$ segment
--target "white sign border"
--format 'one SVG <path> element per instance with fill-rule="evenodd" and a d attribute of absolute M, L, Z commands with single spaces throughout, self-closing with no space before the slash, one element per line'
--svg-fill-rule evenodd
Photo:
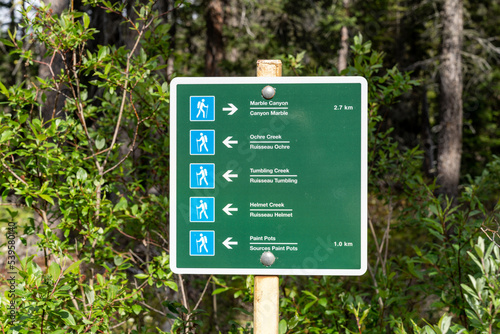
<path fill-rule="evenodd" d="M 176 274 L 210 274 L 233 275 L 308 275 L 313 276 L 317 275 L 336 276 L 361 276 L 367 271 L 367 227 L 368 211 L 367 207 L 368 175 L 368 84 L 365 78 L 357 76 L 341 76 L 337 77 L 323 76 L 320 77 L 179 77 L 172 80 L 170 84 L 170 122 L 169 126 L 170 142 L 170 191 L 169 208 L 177 208 L 177 173 L 176 169 L 177 163 L 177 85 L 198 84 L 295 84 L 334 83 L 340 84 L 357 83 L 361 84 L 361 222 L 361 265 L 360 269 L 331 269 L 277 268 L 270 267 L 258 269 L 254 268 L 177 268 L 177 210 L 169 209 L 170 268 Z"/>

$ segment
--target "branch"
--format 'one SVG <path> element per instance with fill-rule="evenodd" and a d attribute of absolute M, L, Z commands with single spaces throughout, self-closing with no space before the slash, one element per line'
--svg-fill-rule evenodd
<path fill-rule="evenodd" d="M 137 137 L 138 133 L 138 128 L 140 123 L 138 123 L 135 130 L 134 135 L 133 141 L 126 155 L 116 164 L 115 165 L 104 172 L 103 175 L 115 169 L 128 158 L 132 151 L 134 150 Z M 110 152 L 111 151 L 108 151 L 108 156 Z M 110 150 L 111 148 L 113 146 L 110 146 Z"/>
<path fill-rule="evenodd" d="M 12 175 L 26 186 L 29 187 L 29 184 L 21 178 L 7 165 L 2 160 L 2 163 L 3 167 L 7 169 Z"/>
<path fill-rule="evenodd" d="M 130 66 L 131 60 L 134 53 L 138 46 L 145 29 L 146 25 L 139 31 L 139 34 L 133 47 L 130 51 L 127 57 L 126 69 L 125 72 L 126 76 L 123 91 L 122 99 L 118 116 L 118 118 L 113 137 L 112 141 L 109 147 L 113 148 L 117 138 L 120 127 L 122 117 L 125 106 L 127 92 L 128 84 L 129 84 Z M 111 150 L 109 150 L 103 163 L 103 169 L 105 165 L 106 165 L 111 152 Z M 102 174 L 103 175 L 109 171 L 109 170 Z"/>
<path fill-rule="evenodd" d="M 178 274 L 179 278 L 179 284 L 181 288 L 182 299 L 183 305 L 185 308 L 185 309 L 189 310 L 189 306 L 188 304 L 186 295 L 183 280 L 183 278 L 181 274 Z"/>
<path fill-rule="evenodd" d="M 83 159 L 84 160 L 92 159 L 93 158 L 97 156 L 110 150 L 112 148 L 110 147 L 106 148 L 108 149 L 103 150 L 91 155 L 92 156 L 88 156 Z"/>
<path fill-rule="evenodd" d="M 481 228 L 480 228 L 485 235 L 486 235 L 488 239 L 498 247 L 500 248 L 500 245 L 499 244 L 495 242 L 494 238 L 490 237 L 490 236 L 487 232 L 482 226 Z M 488 229 L 489 232 L 492 232 L 492 234 L 498 233 L 498 231 L 495 231 Z"/>
<path fill-rule="evenodd" d="M 174 11 L 175 10 L 179 9 L 183 3 L 184 2 L 180 2 L 177 6 L 169 10 L 158 15 L 157 15 L 155 19 L 168 14 Z"/>
<path fill-rule="evenodd" d="M 68 73 L 73 73 L 74 78 L 77 84 L 77 92 L 74 87 L 69 80 L 69 85 L 71 89 L 77 110 L 77 114 L 84 129 L 85 134 L 89 143 L 89 146 L 96 165 L 96 166 L 100 173 L 102 169 L 98 161 L 92 144 L 93 142 L 92 138 L 91 138 L 87 128 L 86 123 L 85 117 L 83 111 L 82 104 L 80 101 L 80 95 L 79 80 L 76 72 L 76 68 L 74 66 L 70 69 L 68 67 L 65 55 L 62 52 L 61 55 L 65 68 Z"/>
<path fill-rule="evenodd" d="M 375 270 L 377 270 L 378 265 L 379 261 L 382 256 L 381 249 L 382 251 L 382 247 L 379 245 L 376 233 L 371 219 L 368 219 L 369 226 L 374 240 L 377 252 L 377 261 L 375 265 Z"/>
<path fill-rule="evenodd" d="M 117 228 L 116 230 L 123 235 L 129 238 L 139 241 L 141 241 L 140 239 L 132 236 L 124 232 Z M 152 244 L 162 249 L 166 250 L 165 248 L 158 244 L 154 242 L 149 239 L 147 239 L 147 242 Z M 145 240 L 144 238 L 143 240 Z M 167 251 L 168 253 L 168 250 Z"/>
<path fill-rule="evenodd" d="M 213 276 L 214 275 L 210 275 L 210 277 L 209 277 L 202 293 L 199 298 L 199 299 L 194 308 L 193 311 L 197 309 L 201 302 L 201 301 L 205 294 L 207 290 L 209 284 Z"/>
<path fill-rule="evenodd" d="M 0 206 L 13 206 L 26 207 L 26 205 L 18 203 L 0 203 Z"/>
<path fill-rule="evenodd" d="M 203 291 L 202 292 L 195 306 L 192 310 L 187 316 L 185 321 L 187 326 L 188 326 L 186 329 L 187 331 L 189 327 L 189 323 L 190 319 L 193 314 L 193 313 L 199 306 L 208 288 L 210 282 L 213 276 L 214 275 L 210 275 L 210 276 L 208 279 Z"/>
<path fill-rule="evenodd" d="M 150 306 L 143 302 L 139 302 L 139 305 L 141 305 L 149 309 L 158 313 L 163 316 L 166 316 L 166 313 L 165 313 Z"/>
<path fill-rule="evenodd" d="M 126 320 L 122 322 L 115 325 L 111 327 L 110 328 L 110 329 L 114 329 L 119 327 L 126 323 L 128 321 Z"/>

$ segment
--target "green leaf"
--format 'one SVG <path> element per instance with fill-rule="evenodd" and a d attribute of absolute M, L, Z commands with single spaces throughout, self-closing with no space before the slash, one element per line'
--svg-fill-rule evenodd
<path fill-rule="evenodd" d="M 111 67 L 111 65 L 113 64 L 109 63 L 105 66 L 104 73 L 104 74 L 108 75 L 110 71 Z"/>
<path fill-rule="evenodd" d="M 102 46 L 98 52 L 98 60 L 102 60 L 105 56 L 106 58 L 107 52 L 107 47 L 103 46 Z"/>
<path fill-rule="evenodd" d="M 126 198 L 125 197 L 121 197 L 119 202 L 115 205 L 114 210 L 115 211 L 125 210 L 128 207 L 128 203 Z"/>
<path fill-rule="evenodd" d="M 141 279 L 145 279 L 150 276 L 146 274 L 137 274 L 133 276 L 136 278 Z"/>
<path fill-rule="evenodd" d="M 139 305 L 136 304 L 132 306 L 132 308 L 133 312 L 137 315 L 140 315 L 138 314 L 142 311 L 142 307 Z"/>
<path fill-rule="evenodd" d="M 445 312 L 438 323 L 440 329 L 443 334 L 446 334 L 448 331 L 451 325 L 451 322 L 452 316 L 447 316 Z"/>
<path fill-rule="evenodd" d="M 105 139 L 99 135 L 98 135 L 95 142 L 96 146 L 97 149 L 100 150 L 103 148 L 104 148 L 105 144 Z"/>
<path fill-rule="evenodd" d="M 10 41 L 8 39 L 0 38 L 0 42 L 7 46 L 11 47 L 15 47 L 15 45 Z"/>
<path fill-rule="evenodd" d="M 166 82 L 164 82 L 161 87 L 163 92 L 165 93 L 168 92 L 168 83 Z"/>
<path fill-rule="evenodd" d="M 314 300 L 312 301 L 305 305 L 305 306 L 302 312 L 304 313 L 308 313 L 307 312 L 311 306 L 312 307 L 317 301 L 318 300 Z"/>
<path fill-rule="evenodd" d="M 94 290 L 87 290 L 89 291 L 85 291 L 85 295 L 87 298 L 89 306 L 90 304 L 91 306 L 94 302 L 95 298 L 95 294 Z"/>
<path fill-rule="evenodd" d="M 25 113 L 21 114 L 18 114 L 18 120 L 20 124 L 24 124 L 29 117 L 29 114 Z"/>
<path fill-rule="evenodd" d="M 176 283 L 177 282 L 171 281 L 166 281 L 168 282 L 163 283 L 170 288 L 175 291 L 178 291 L 178 287 Z"/>
<path fill-rule="evenodd" d="M 79 261 L 73 263 L 64 271 L 63 275 L 67 275 L 69 273 L 78 273 L 79 269 L 79 266 L 82 261 L 83 260 L 79 260 Z"/>
<path fill-rule="evenodd" d="M 226 287 L 222 288 L 219 288 L 213 291 L 212 295 L 216 295 L 226 291 L 230 290 L 230 288 Z"/>
<path fill-rule="evenodd" d="M 285 319 L 282 319 L 279 323 L 279 334 L 285 334 L 287 330 L 287 323 Z"/>
<path fill-rule="evenodd" d="M 49 195 L 43 194 L 39 194 L 38 196 L 51 204 L 54 205 L 54 201 L 53 200 Z"/>
<path fill-rule="evenodd" d="M 80 167 L 77 172 L 76 176 L 78 180 L 83 181 L 85 181 L 86 180 L 88 175 L 87 176 L 87 172 L 84 169 Z"/>
<path fill-rule="evenodd" d="M 305 56 L 306 50 L 303 51 L 298 54 L 297 54 L 296 58 L 296 62 L 299 63 L 303 60 L 304 56 Z"/>
<path fill-rule="evenodd" d="M 87 13 L 83 13 L 83 18 L 84 28 L 86 29 L 88 28 L 90 23 L 90 19 Z"/>
<path fill-rule="evenodd" d="M 75 320 L 71 314 L 66 310 L 61 310 L 63 311 L 59 311 L 59 313 L 58 313 L 62 320 L 67 324 L 71 326 L 75 326 L 76 324 Z"/>
<path fill-rule="evenodd" d="M 8 90 L 2 82 L 0 80 L 0 90 L 5 96 L 9 97 L 9 92 Z"/>
<path fill-rule="evenodd" d="M 291 329 L 295 328 L 299 322 L 299 319 L 297 315 L 296 314 L 293 318 L 288 321 L 288 328 Z"/>
<path fill-rule="evenodd" d="M 48 270 L 49 274 L 55 282 L 56 281 L 60 278 L 59 277 L 61 272 L 61 269 L 58 263 L 56 262 L 52 262 Z"/>
<path fill-rule="evenodd" d="M 98 283 L 99 281 L 99 285 L 104 286 L 105 284 L 105 279 L 101 274 L 97 274 L 96 276 L 97 278 Z"/>
<path fill-rule="evenodd" d="M 6 130 L 8 131 L 3 131 L 0 137 L 0 143 L 8 141 L 12 136 L 13 134 L 14 133 L 10 130 Z"/>
<path fill-rule="evenodd" d="M 115 256 L 113 260 L 114 260 L 114 264 L 117 266 L 120 266 L 124 261 L 124 259 L 120 256 L 116 255 L 118 256 Z"/>
<path fill-rule="evenodd" d="M 370 310 L 370 308 L 369 308 L 365 310 L 364 310 L 362 315 L 359 321 L 360 325 L 363 324 L 364 321 L 368 315 Z"/>

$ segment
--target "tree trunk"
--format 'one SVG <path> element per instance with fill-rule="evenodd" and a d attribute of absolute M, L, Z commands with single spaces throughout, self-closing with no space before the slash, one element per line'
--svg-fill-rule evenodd
<path fill-rule="evenodd" d="M 206 15 L 206 25 L 207 29 L 206 36 L 205 76 L 219 76 L 221 75 L 219 67 L 220 62 L 224 59 L 223 28 L 223 5 L 222 0 L 208 0 Z"/>
<path fill-rule="evenodd" d="M 347 66 L 348 55 L 349 47 L 348 41 L 349 37 L 349 32 L 348 27 L 344 25 L 341 29 L 341 38 L 339 54 L 338 61 L 338 71 L 340 72 L 346 68 Z M 343 6 L 346 11 L 346 17 L 347 15 L 348 17 L 350 0 L 343 0 Z"/>
<path fill-rule="evenodd" d="M 177 47 L 176 43 L 177 23 L 177 10 L 174 9 L 175 5 L 175 1 L 169 1 L 169 6 L 166 10 L 172 10 L 169 16 L 171 24 L 171 29 L 170 27 L 169 33 L 171 40 L 170 47 L 172 51 L 168 56 L 167 65 L 167 81 L 170 82 L 174 73 L 174 67 L 175 55 L 174 53 Z"/>
<path fill-rule="evenodd" d="M 435 148 L 432 137 L 431 125 L 430 124 L 429 108 L 427 96 L 427 89 L 424 85 L 422 94 L 421 111 L 421 143 L 424 150 L 424 159 L 423 166 L 425 174 L 430 177 L 435 177 L 435 162 L 434 158 Z"/>
<path fill-rule="evenodd" d="M 463 118 L 462 91 L 463 87 L 462 80 L 461 57 L 463 26 L 463 0 L 445 0 L 443 11 L 443 32 L 440 74 L 440 128 L 438 146 L 438 185 L 442 188 L 438 191 L 451 197 L 457 196 L 460 173 L 460 166 L 462 150 L 462 130 Z"/>

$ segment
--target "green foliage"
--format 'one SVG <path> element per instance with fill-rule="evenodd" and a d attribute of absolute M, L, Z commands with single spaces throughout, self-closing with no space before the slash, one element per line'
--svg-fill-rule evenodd
<path fill-rule="evenodd" d="M 488 333 L 493 332 L 493 329 L 500 329 L 500 247 L 492 241 L 486 249 L 484 238 L 479 237 L 477 243 L 474 247 L 475 255 L 469 251 L 469 255 L 480 270 L 480 275 L 476 277 L 469 275 L 471 285 L 462 284 L 462 288 L 465 292 L 465 296 L 468 306 L 466 312 L 472 326 L 479 331 Z"/>
<path fill-rule="evenodd" d="M 91 49 L 88 42 L 99 32 L 92 28 L 87 13 L 66 10 L 60 16 L 52 15 L 49 7 L 42 4 L 34 15 L 28 14 L 35 8 L 29 7 L 24 13 L 23 28 L 31 27 L 33 33 L 19 39 L 13 33 L 10 42 L 21 61 L 47 68 L 51 74 L 47 77 L 29 77 L 19 85 L 0 87 L 6 99 L 1 115 L 0 158 L 3 167 L 0 176 L 0 184 L 3 200 L 12 195 L 21 199 L 24 206 L 35 211 L 35 219 L 19 221 L 19 227 L 25 230 L 27 238 L 34 239 L 43 256 L 19 257 L 17 292 L 18 319 L 11 331 L 19 333 L 75 333 L 148 332 L 163 324 L 158 316 L 162 311 L 156 309 L 178 289 L 169 267 L 168 249 L 161 233 L 166 227 L 168 207 L 167 179 L 168 173 L 168 140 L 163 127 L 168 121 L 168 86 L 161 74 L 167 40 L 154 38 L 165 29 L 149 2 L 141 5 L 133 17 L 121 17 L 130 30 L 133 40 L 130 47 L 106 45 Z M 22 45 L 36 42 L 43 43 L 48 57 L 41 60 Z M 7 295 L 0 297 L 2 329 L 8 328 Z M 100 2 L 93 5 L 105 6 L 111 13 L 119 9 L 110 3 Z M 153 172 L 140 161 L 148 161 L 155 167 Z M 54 71 L 57 62 L 63 64 L 60 73 Z"/>

